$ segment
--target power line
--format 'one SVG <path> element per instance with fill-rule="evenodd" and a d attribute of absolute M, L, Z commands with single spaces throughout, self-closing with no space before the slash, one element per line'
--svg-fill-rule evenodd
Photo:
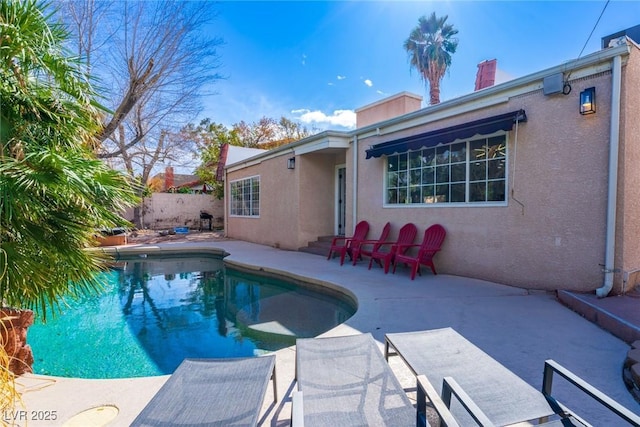
<path fill-rule="evenodd" d="M 607 0 L 593 28 L 582 49 L 579 54 L 577 59 L 579 59 L 582 55 L 595 30 L 603 15 L 610 1 L 611 0 Z"/>

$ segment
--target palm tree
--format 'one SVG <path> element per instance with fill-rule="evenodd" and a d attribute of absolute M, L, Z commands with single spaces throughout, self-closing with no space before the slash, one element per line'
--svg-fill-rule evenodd
<path fill-rule="evenodd" d="M 46 307 L 56 307 L 61 297 L 99 288 L 95 272 L 104 268 L 106 259 L 97 252 L 85 250 L 95 244 L 95 230 L 126 224 L 117 213 L 135 201 L 131 187 L 123 175 L 109 168 L 95 157 L 96 136 L 99 132 L 101 107 L 94 100 L 95 96 L 88 79 L 82 72 L 81 63 L 70 56 L 63 47 L 68 35 L 64 28 L 54 23 L 49 5 L 32 0 L 0 2 L 0 158 L 0 302 L 13 307 L 34 309 L 46 316 Z"/>
<path fill-rule="evenodd" d="M 410 65 L 416 69 L 425 83 L 429 82 L 430 105 L 440 104 L 440 81 L 451 64 L 451 56 L 456 50 L 459 41 L 454 36 L 459 32 L 450 24 L 446 24 L 448 16 L 437 18 L 434 11 L 428 18 L 424 16 L 420 17 L 418 25 L 412 30 L 409 37 L 403 45 L 409 56 Z"/>

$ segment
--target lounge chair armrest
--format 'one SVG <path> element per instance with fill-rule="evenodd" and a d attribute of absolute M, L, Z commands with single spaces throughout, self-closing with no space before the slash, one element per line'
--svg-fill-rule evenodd
<path fill-rule="evenodd" d="M 584 380 L 553 360 L 550 359 L 545 361 L 542 392 L 557 413 L 565 412 L 566 408 L 558 403 L 551 395 L 553 376 L 554 372 L 557 373 L 579 389 L 629 423 L 636 426 L 640 426 L 640 417 L 617 402 Z M 559 414 L 564 416 L 566 414 Z"/>
<path fill-rule="evenodd" d="M 303 397 L 303 391 L 292 391 L 292 404 L 291 427 L 304 427 Z"/>
<path fill-rule="evenodd" d="M 452 377 L 446 377 L 443 379 L 442 394 L 442 399 L 447 407 L 451 407 L 451 396 L 455 395 L 458 400 L 479 426 L 484 427 L 492 427 L 494 425 L 472 399 Z"/>
<path fill-rule="evenodd" d="M 445 427 L 458 427 L 459 425 L 435 389 L 424 374 L 417 377 L 417 425 L 426 425 L 426 422 L 421 422 L 421 416 L 426 417 L 426 398 L 430 401 L 440 419 L 440 424 Z"/>

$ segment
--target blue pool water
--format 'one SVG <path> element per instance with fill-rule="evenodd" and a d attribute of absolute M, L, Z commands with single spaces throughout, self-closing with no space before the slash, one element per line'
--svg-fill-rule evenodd
<path fill-rule="evenodd" d="M 355 311 L 354 305 L 343 296 L 333 295 L 273 278 L 246 273 L 226 267 L 221 259 L 212 257 L 190 256 L 161 259 L 139 258 L 119 262 L 112 270 L 103 274 L 105 289 L 100 295 L 71 301 L 62 313 L 42 324 L 38 322 L 29 329 L 28 340 L 35 356 L 34 373 L 85 378 L 118 378 L 171 374 L 184 358 L 216 358 L 253 356 L 293 345 L 296 337 L 310 337 L 318 335 L 347 320 Z"/>

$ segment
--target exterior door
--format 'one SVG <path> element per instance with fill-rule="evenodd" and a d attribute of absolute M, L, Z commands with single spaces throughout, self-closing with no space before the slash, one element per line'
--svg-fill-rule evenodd
<path fill-rule="evenodd" d="M 342 166 L 336 167 L 336 214 L 335 223 L 336 235 L 345 236 L 346 210 L 346 168 Z"/>

